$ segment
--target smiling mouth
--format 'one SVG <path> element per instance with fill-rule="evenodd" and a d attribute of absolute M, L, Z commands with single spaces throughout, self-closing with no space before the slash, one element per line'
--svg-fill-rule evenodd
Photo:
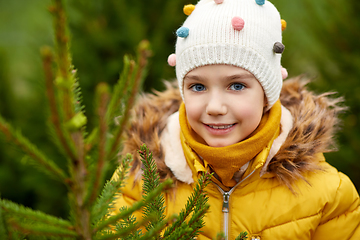
<path fill-rule="evenodd" d="M 209 127 L 213 129 L 226 129 L 230 128 L 236 124 L 231 124 L 229 125 L 206 125 Z"/>

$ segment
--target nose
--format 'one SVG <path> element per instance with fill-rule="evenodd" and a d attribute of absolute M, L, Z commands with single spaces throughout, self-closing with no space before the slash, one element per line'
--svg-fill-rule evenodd
<path fill-rule="evenodd" d="M 227 112 L 227 107 L 225 103 L 224 102 L 224 98 L 218 94 L 212 94 L 212 96 L 210 98 L 206 107 L 206 113 L 209 115 L 215 116 L 218 115 L 225 115 Z"/>

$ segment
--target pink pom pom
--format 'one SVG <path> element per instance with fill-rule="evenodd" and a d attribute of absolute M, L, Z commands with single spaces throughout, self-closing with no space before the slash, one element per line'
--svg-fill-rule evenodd
<path fill-rule="evenodd" d="M 169 65 L 173 67 L 176 66 L 176 54 L 171 54 L 170 56 L 169 54 L 168 60 L 167 60 Z"/>
<path fill-rule="evenodd" d="M 214 0 L 216 4 L 222 4 L 224 0 Z"/>
<path fill-rule="evenodd" d="M 241 31 L 244 27 L 245 23 L 243 19 L 240 17 L 234 17 L 231 22 L 232 22 L 232 25 L 235 30 Z"/>
<path fill-rule="evenodd" d="M 288 74 L 287 69 L 286 69 L 282 67 L 281 71 L 282 77 L 283 80 L 287 78 L 288 76 Z"/>

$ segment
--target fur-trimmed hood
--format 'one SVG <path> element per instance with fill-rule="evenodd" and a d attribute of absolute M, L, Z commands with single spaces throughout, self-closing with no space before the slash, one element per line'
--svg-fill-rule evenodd
<path fill-rule="evenodd" d="M 345 109 L 338 104 L 343 100 L 340 98 L 330 98 L 331 93 L 317 95 L 309 91 L 306 87 L 306 82 L 299 77 L 284 82 L 280 98 L 282 105 L 291 113 L 293 121 L 291 128 L 287 130 L 286 140 L 279 147 L 266 165 L 265 171 L 273 174 L 282 182 L 291 188 L 291 184 L 296 180 L 303 177 L 306 172 L 319 169 L 317 162 L 317 154 L 333 151 L 334 147 L 333 137 L 339 124 L 338 114 Z M 134 109 L 130 125 L 127 129 L 122 154 L 131 153 L 134 157 L 132 171 L 139 169 L 141 162 L 137 152 L 141 145 L 145 143 L 152 153 L 157 165 L 161 179 L 170 178 L 175 180 L 179 180 L 173 172 L 178 170 L 172 169 L 171 164 L 165 162 L 164 150 L 161 142 L 161 138 L 168 122 L 168 118 L 177 111 L 182 101 L 179 91 L 175 84 L 167 82 L 165 91 L 152 94 L 145 94 L 141 95 Z M 186 162 L 183 162 L 183 169 L 186 173 Z"/>

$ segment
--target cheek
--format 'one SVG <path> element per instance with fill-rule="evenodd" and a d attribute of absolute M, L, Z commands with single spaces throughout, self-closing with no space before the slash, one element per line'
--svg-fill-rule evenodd
<path fill-rule="evenodd" d="M 201 114 L 201 107 L 196 104 L 187 104 L 189 105 L 185 105 L 186 113 L 187 117 L 190 122 L 196 120 L 200 118 Z"/>
<path fill-rule="evenodd" d="M 249 104 L 245 106 L 242 106 L 241 110 L 238 110 L 237 113 L 237 118 L 241 120 L 242 122 L 246 122 L 250 125 L 257 124 L 259 123 L 262 117 L 263 113 L 263 105 L 261 104 L 255 104 L 257 105 L 251 104 Z"/>
<path fill-rule="evenodd" d="M 202 113 L 203 106 L 204 105 L 200 103 L 204 101 L 202 101 L 197 97 L 195 97 L 185 91 L 184 94 L 184 100 L 186 112 L 187 117 L 189 121 L 199 119 Z"/>

